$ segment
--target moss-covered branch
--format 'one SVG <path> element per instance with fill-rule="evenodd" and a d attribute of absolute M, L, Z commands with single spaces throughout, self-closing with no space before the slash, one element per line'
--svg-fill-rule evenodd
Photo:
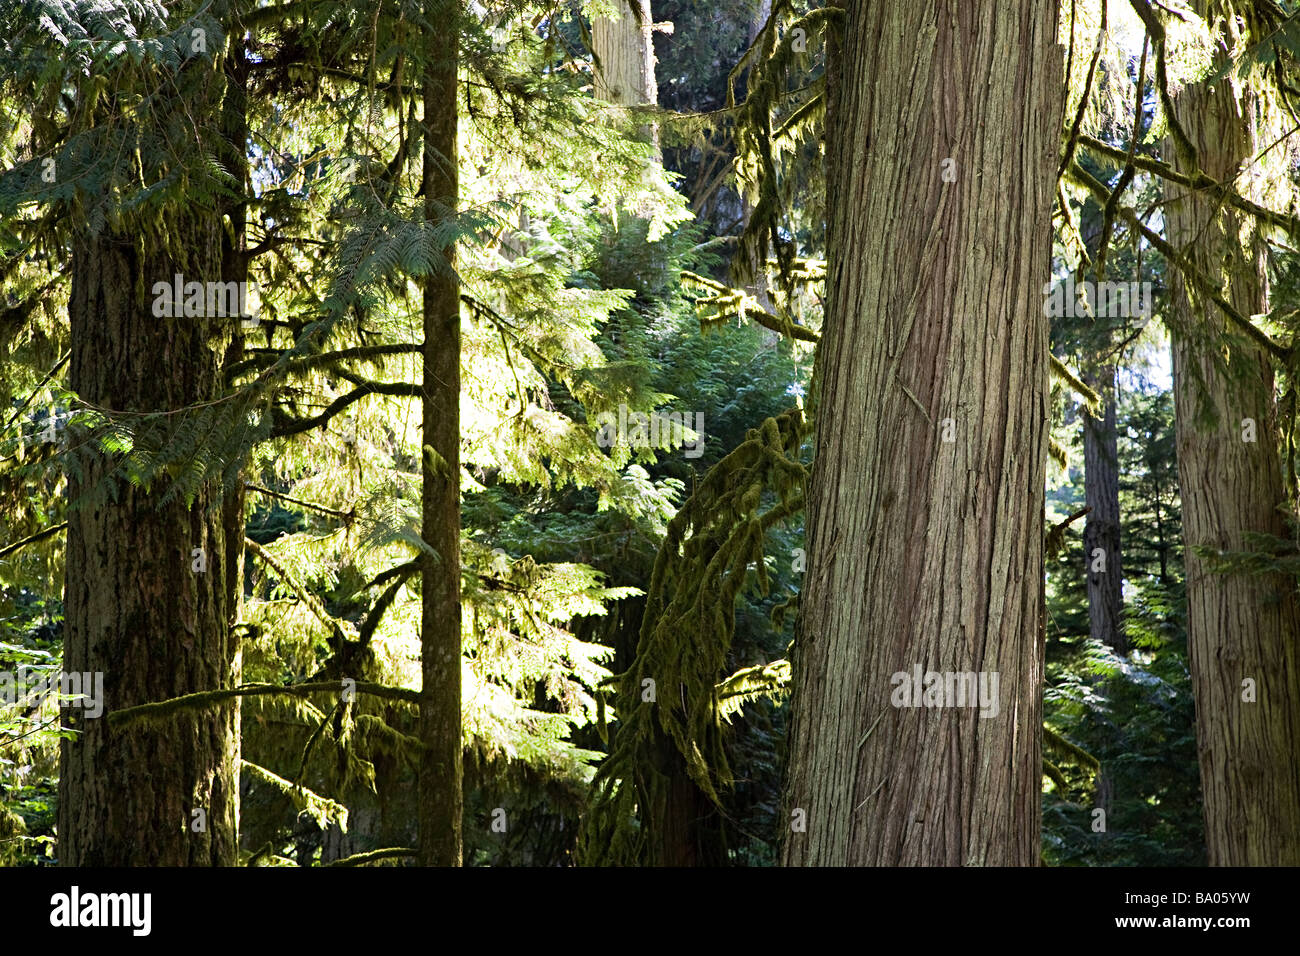
<path fill-rule="evenodd" d="M 714 312 L 710 315 L 701 314 L 700 321 L 702 328 L 734 316 L 751 320 L 768 329 L 795 340 L 813 343 L 820 342 L 820 336 L 812 330 L 766 311 L 757 304 L 757 300 L 743 291 L 690 272 L 682 271 L 682 281 L 714 291 L 715 295 L 694 300 L 697 309 L 712 308 Z"/>
<path fill-rule="evenodd" d="M 1193 175 L 1184 174 L 1168 164 L 1153 158 L 1130 153 L 1082 133 L 1079 138 L 1080 145 L 1101 156 L 1121 162 L 1131 162 L 1134 167 L 1172 183 L 1207 193 L 1210 197 L 1228 204 L 1264 223 L 1273 226 L 1300 240 L 1300 217 L 1269 209 L 1243 196 L 1235 189 L 1230 181 L 1220 181 L 1200 172 Z"/>
<path fill-rule="evenodd" d="M 324 797 L 297 783 L 291 782 L 263 767 L 245 760 L 241 760 L 241 771 L 278 791 L 290 800 L 297 811 L 308 813 L 320 829 L 324 829 L 332 823 L 337 823 L 343 831 L 347 831 L 349 809 L 334 800 Z"/>
<path fill-rule="evenodd" d="M 346 689 L 383 698 L 419 704 L 421 696 L 418 691 L 368 682 L 355 681 L 355 687 L 337 680 L 287 685 L 251 684 L 233 688 L 201 691 L 166 700 L 137 705 L 110 712 L 108 719 L 113 729 L 121 729 L 141 721 L 154 722 L 188 709 L 217 705 L 239 697 L 274 695 L 305 696 L 315 693 L 339 693 Z"/>
<path fill-rule="evenodd" d="M 59 533 L 67 528 L 67 522 L 62 522 L 42 530 L 19 541 L 0 549 L 0 558 L 4 558 L 28 546 L 42 541 Z"/>
<path fill-rule="evenodd" d="M 1121 207 L 1119 211 L 1120 216 L 1166 258 L 1171 265 L 1175 266 L 1198 293 L 1216 305 L 1225 316 L 1245 334 L 1272 355 L 1284 363 L 1288 361 L 1292 351 L 1291 346 L 1281 344 L 1254 325 L 1250 318 L 1242 314 L 1226 299 L 1221 288 L 1204 275 L 1182 254 L 1141 220 L 1131 208 Z M 1111 191 L 1075 162 L 1070 169 L 1071 177 L 1089 190 L 1103 206 L 1109 201 Z"/>
<path fill-rule="evenodd" d="M 333 867 L 348 867 L 359 866 L 385 859 L 404 858 L 416 858 L 420 855 L 418 850 L 411 848 L 386 848 L 355 854 L 323 865 Z"/>
<path fill-rule="evenodd" d="M 1088 386 L 1054 355 L 1049 354 L 1052 372 L 1058 377 L 1064 381 L 1077 393 L 1082 397 L 1090 412 L 1096 416 L 1100 415 L 1102 411 L 1102 401 L 1100 395 Z"/>
<path fill-rule="evenodd" d="M 669 779 L 661 767 L 666 752 L 706 797 L 720 805 L 721 793 L 733 785 L 723 743 L 721 718 L 725 711 L 719 688 L 735 629 L 735 603 L 743 588 L 752 584 L 763 594 L 770 587 L 764 545 L 768 530 L 802 510 L 807 469 L 799 457 L 808 429 L 800 411 L 794 410 L 767 420 L 706 474 L 669 524 L 648 585 L 636 657 L 631 668 L 611 681 L 620 722 L 609 757 L 601 764 L 593 784 L 591 812 L 585 818 L 580 843 L 584 861 L 591 865 L 657 864 L 654 846 Z M 732 675 L 734 698 L 770 685 L 780 670 L 778 661 L 767 674 Z"/>

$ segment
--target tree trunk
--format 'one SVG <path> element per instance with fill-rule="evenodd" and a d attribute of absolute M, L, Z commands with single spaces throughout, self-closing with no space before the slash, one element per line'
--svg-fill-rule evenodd
<path fill-rule="evenodd" d="M 460 518 L 460 305 L 458 280 L 450 269 L 433 271 L 425 277 L 423 287 L 423 431 L 422 536 L 438 557 L 425 556 L 422 569 L 422 670 L 421 735 L 425 745 L 420 764 L 419 826 L 421 859 L 425 866 L 460 866 L 462 862 L 463 764 L 461 697 Z M 422 78 L 425 133 L 423 156 L 424 214 L 430 224 L 454 212 L 458 195 L 457 48 L 453 43 L 436 45 L 446 54 L 432 53 Z M 455 3 L 433 0 L 427 9 L 430 23 L 455 22 L 459 14 Z M 454 262 L 454 248 L 444 250 L 449 263 Z"/>
<path fill-rule="evenodd" d="M 796 645 L 784 862 L 788 865 L 1035 865 L 1039 862 L 1044 487 L 1047 438 L 1047 326 L 1041 292 L 1049 273 L 1053 179 L 1060 128 L 1061 53 L 1055 42 L 1057 10 L 1049 0 L 1013 4 L 883 3 L 849 0 L 841 39 L 831 41 L 828 135 L 828 308 L 819 356 L 816 460 L 808 497 L 809 563 Z M 998 677 L 996 706 L 943 708 L 894 706 L 898 676 L 914 670 L 983 672 Z"/>
<path fill-rule="evenodd" d="M 1185 542 L 1188 642 L 1195 697 L 1208 855 L 1211 865 L 1300 865 L 1300 764 L 1295 757 L 1300 734 L 1300 667 L 1295 646 L 1300 630 L 1295 580 L 1287 576 L 1212 572 L 1193 548 L 1248 550 L 1250 532 L 1289 537 L 1279 506 L 1285 505 L 1271 360 L 1257 345 L 1241 342 L 1226 350 L 1219 343 L 1227 319 L 1171 268 L 1173 363 L 1178 460 Z M 1166 216 L 1170 242 L 1214 282 L 1224 282 L 1226 298 L 1245 316 L 1268 311 L 1264 245 L 1250 221 L 1212 198 L 1172 186 Z M 1232 181 L 1266 138 L 1256 127 L 1258 101 L 1250 90 L 1224 79 L 1208 90 L 1202 83 L 1182 90 L 1175 106 L 1198 152 L 1201 171 L 1217 180 Z M 1243 700 L 1247 679 L 1254 682 L 1253 700 Z"/>
<path fill-rule="evenodd" d="M 84 473 L 69 475 L 69 501 L 91 493 L 91 501 L 69 510 L 65 605 L 64 669 L 68 672 L 103 672 L 106 712 L 204 690 L 232 687 L 237 677 L 237 649 L 234 640 L 236 572 L 223 524 L 225 507 L 220 487 L 205 486 L 191 506 L 180 500 L 159 506 L 162 489 L 144 490 L 128 482 L 109 455 L 83 455 Z M 161 723 L 112 732 L 106 719 L 88 719 L 77 706 L 63 708 L 63 725 L 81 732 L 61 745 L 58 859 L 71 866 L 230 865 L 237 863 L 238 705 L 233 702 L 180 714 Z M 174 227 L 176 246 L 190 251 L 188 263 L 145 254 L 129 236 L 83 236 L 75 245 L 70 312 L 72 344 L 70 387 L 92 405 L 127 412 L 174 410 L 217 396 L 217 356 L 208 345 L 212 319 L 156 317 L 139 291 L 178 273 L 204 281 L 221 277 L 220 224 L 192 213 Z M 207 570 L 192 570 L 200 557 Z"/>
<path fill-rule="evenodd" d="M 70 437 L 78 467 L 70 468 L 65 593 L 64 672 L 103 673 L 104 714 L 92 719 L 77 704 L 62 707 L 60 723 L 78 734 L 60 743 L 58 862 L 71 866 L 185 866 L 238 864 L 239 702 L 185 711 L 161 721 L 113 731 L 106 720 L 109 712 L 205 690 L 232 688 L 239 680 L 239 650 L 233 632 L 242 593 L 242 498 L 209 481 L 192 500 L 161 503 L 166 486 L 136 487 L 126 479 L 116 458 L 95 451 L 85 430 L 72 427 Z M 87 404 L 121 413 L 174 411 L 219 397 L 221 346 L 237 336 L 237 317 L 155 317 L 151 293 L 155 282 L 227 280 L 234 273 L 220 213 L 190 205 L 170 210 L 168 252 L 132 223 L 94 233 L 86 223 L 73 243 L 70 386 Z M 186 115 L 203 121 L 223 103 L 224 76 L 213 70 L 184 105 Z M 192 131 L 225 158 L 230 124 L 222 121 L 220 130 L 199 126 Z M 210 62 L 195 60 L 186 70 L 212 70 Z M 212 15 L 225 17 L 225 4 L 217 4 Z M 242 163 L 242 137 L 235 152 Z"/>
<path fill-rule="evenodd" d="M 1087 578 L 1087 592 L 1091 638 L 1108 646 L 1120 654 L 1127 653 L 1128 646 L 1122 623 L 1122 577 L 1117 430 L 1116 425 L 1116 371 L 1114 365 L 1106 365 L 1085 376 L 1085 382 L 1101 393 L 1104 404 L 1104 414 L 1100 421 L 1084 410 L 1085 503 L 1090 509 L 1083 535 Z"/>
<path fill-rule="evenodd" d="M 592 46 L 599 64 L 595 72 L 595 93 L 598 99 L 621 106 L 644 106 L 657 104 L 657 90 L 652 35 L 653 25 L 649 0 L 616 0 L 620 15 L 618 19 L 592 18 Z M 643 136 L 658 148 L 657 124 L 642 127 Z"/>

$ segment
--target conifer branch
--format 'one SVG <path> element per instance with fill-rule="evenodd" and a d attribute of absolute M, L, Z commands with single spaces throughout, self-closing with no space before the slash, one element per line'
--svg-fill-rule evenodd
<path fill-rule="evenodd" d="M 1199 160 L 1197 151 L 1177 117 L 1169 90 L 1166 55 L 1167 38 L 1164 25 L 1146 0 L 1129 0 L 1131 6 L 1145 25 L 1146 31 L 1151 38 L 1156 56 L 1156 87 L 1164 115 L 1180 158 L 1185 165 L 1199 174 Z"/>
<path fill-rule="evenodd" d="M 415 858 L 419 856 L 419 851 L 412 848 L 385 848 L 376 850 L 359 853 L 324 864 L 324 866 L 335 867 L 347 867 L 358 866 L 383 859 L 400 858 Z"/>
<path fill-rule="evenodd" d="M 1216 200 L 1224 201 L 1261 221 L 1280 228 L 1289 235 L 1300 238 L 1300 217 L 1295 216 L 1269 209 L 1243 196 L 1233 188 L 1230 181 L 1219 181 L 1203 173 L 1192 175 L 1184 174 L 1165 162 L 1141 155 L 1132 155 L 1127 151 L 1110 145 L 1085 134 L 1080 134 L 1079 143 L 1099 155 L 1119 161 L 1131 161 L 1134 167 L 1158 176 L 1167 181 L 1192 189 L 1205 191 Z"/>
<path fill-rule="evenodd" d="M 701 316 L 701 325 L 707 324 L 710 319 L 715 322 L 733 316 L 741 316 L 782 335 L 800 341 L 815 343 L 820 341 L 819 334 L 808 328 L 777 316 L 759 307 L 755 301 L 744 292 L 691 272 L 683 271 L 680 275 L 684 281 L 715 291 L 717 295 L 694 300 L 695 306 L 715 306 L 718 311 L 713 317 Z"/>
<path fill-rule="evenodd" d="M 29 545 L 37 543 L 62 531 L 67 528 L 67 522 L 62 522 L 42 530 L 19 541 L 0 549 L 0 558 L 4 558 Z"/>
<path fill-rule="evenodd" d="M 305 697 L 315 693 L 341 693 L 345 686 L 339 679 L 290 685 L 251 684 L 233 688 L 202 691 L 160 701 L 137 705 L 112 712 L 108 715 L 109 723 L 115 730 L 129 727 L 141 721 L 152 722 L 175 714 L 187 709 L 200 708 L 223 703 L 236 698 L 255 696 L 290 696 Z M 418 704 L 422 700 L 419 691 L 369 682 L 355 681 L 355 691 L 382 698 Z"/>
<path fill-rule="evenodd" d="M 32 390 L 28 397 L 22 401 L 0 431 L 2 433 L 8 430 L 41 390 L 57 373 L 69 359 L 71 354 L 70 350 L 63 355 L 42 379 Z"/>
<path fill-rule="evenodd" d="M 363 385 L 337 398 L 319 414 L 308 418 L 295 418 L 276 408 L 277 423 L 271 430 L 269 438 L 273 439 L 286 437 L 311 430 L 324 424 L 352 404 L 370 395 L 375 394 L 403 397 L 420 397 L 420 386 L 410 383 L 383 383 L 366 381 Z"/>
<path fill-rule="evenodd" d="M 1108 4 L 1103 0 L 1101 20 L 1099 25 L 1097 39 L 1087 73 L 1083 90 L 1057 172 L 1058 181 L 1073 161 L 1076 147 L 1090 100 L 1095 76 L 1103 45 L 1103 39 L 1107 28 L 1108 12 Z"/>
<path fill-rule="evenodd" d="M 350 522 L 355 518 L 355 508 L 347 512 L 340 511 L 300 499 L 257 485 L 245 483 L 245 488 L 250 491 L 269 496 L 325 514 L 337 517 Z"/>
<path fill-rule="evenodd" d="M 419 570 L 421 566 L 420 560 L 414 560 L 390 568 L 382 572 L 364 586 L 361 590 L 368 590 L 382 585 L 398 577 L 405 579 Z"/>
<path fill-rule="evenodd" d="M 289 360 L 280 371 L 286 374 L 294 374 L 357 359 L 366 359 L 405 354 L 418 354 L 422 348 L 419 344 L 407 343 L 398 343 L 355 347 Z M 229 379 L 242 373 L 271 366 L 279 363 L 288 353 L 277 349 L 249 349 L 245 351 L 250 357 L 228 367 L 224 372 Z"/>
<path fill-rule="evenodd" d="M 1049 357 L 1053 373 L 1070 385 L 1072 389 L 1082 397 L 1090 412 L 1099 413 L 1102 408 L 1102 400 L 1100 395 L 1086 384 L 1054 355 L 1049 352 Z"/>
<path fill-rule="evenodd" d="M 1118 213 L 1173 265 L 1177 267 L 1191 285 L 1201 294 L 1218 306 L 1222 313 L 1245 334 L 1272 355 L 1284 363 L 1288 361 L 1293 347 L 1279 343 L 1254 325 L 1250 318 L 1242 314 L 1224 297 L 1222 289 L 1204 275 L 1169 243 L 1142 222 L 1130 207 L 1121 207 Z M 1104 207 L 1111 195 L 1108 189 L 1075 162 L 1071 166 L 1071 176 L 1090 191 Z"/>
<path fill-rule="evenodd" d="M 245 536 L 245 547 L 265 564 L 286 584 L 293 590 L 298 597 L 325 626 L 330 629 L 336 647 L 342 647 L 347 640 L 339 621 L 331 616 L 315 597 L 292 577 L 260 544 Z"/>

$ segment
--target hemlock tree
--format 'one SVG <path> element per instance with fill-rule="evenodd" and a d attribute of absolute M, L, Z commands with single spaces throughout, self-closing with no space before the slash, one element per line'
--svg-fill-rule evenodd
<path fill-rule="evenodd" d="M 1294 578 L 1280 573 L 1250 573 L 1215 566 L 1199 548 L 1221 553 L 1251 551 L 1253 535 L 1290 538 L 1281 507 L 1286 504 L 1270 354 L 1257 338 L 1253 341 L 1179 271 L 1171 269 L 1173 364 L 1179 474 L 1186 544 L 1187 629 L 1195 698 L 1208 854 L 1210 865 L 1300 865 L 1300 764 L 1294 759 L 1300 734 L 1300 660 L 1297 655 L 1300 614 Z M 1223 296 L 1242 317 L 1268 312 L 1267 249 L 1255 221 L 1207 193 L 1169 185 L 1168 240 L 1200 275 L 1224 287 Z M 1231 183 L 1250 199 L 1253 189 L 1241 172 L 1277 136 L 1268 127 L 1268 110 L 1253 85 L 1231 78 L 1196 82 L 1175 95 L 1175 109 L 1188 141 L 1170 143 L 1182 169 L 1199 170 L 1215 181 Z M 1230 3 L 1199 1 L 1192 6 L 1202 18 L 1221 17 L 1215 43 L 1231 51 L 1250 32 Z"/>
<path fill-rule="evenodd" d="M 423 284 L 423 405 L 422 537 L 435 554 L 422 557 L 421 663 L 422 675 L 419 822 L 421 861 L 426 865 L 461 866 L 462 856 L 463 759 L 461 717 L 460 470 L 460 288 L 455 272 L 449 267 L 428 272 Z M 429 52 L 423 75 L 423 185 L 426 228 L 432 229 L 434 222 L 454 214 L 458 195 L 457 29 L 444 54 Z M 428 24 L 458 23 L 459 6 L 448 0 L 431 0 L 426 9 Z M 446 252 L 450 265 L 453 250 L 449 246 Z"/>
<path fill-rule="evenodd" d="M 1014 5 L 882 4 L 851 0 L 830 57 L 827 171 L 829 231 L 827 320 L 818 358 L 817 436 L 808 510 L 809 560 L 795 650 L 784 862 L 788 865 L 1032 865 L 1039 860 L 1043 565 L 1042 509 L 1047 443 L 1047 327 L 1041 295 L 1049 264 L 1054 161 L 1060 128 L 1060 52 L 1055 44 L 1057 10 L 1046 0 Z M 997 674 L 996 716 L 981 719 L 979 708 L 898 707 L 891 675 L 916 669 Z"/>
<path fill-rule="evenodd" d="M 1085 373 L 1084 382 L 1102 395 L 1104 411 L 1100 418 L 1093 416 L 1086 407 L 1082 408 L 1086 506 L 1090 508 L 1084 531 L 1084 553 L 1087 564 L 1087 588 L 1091 638 L 1108 646 L 1123 655 L 1127 650 L 1128 644 L 1123 628 L 1121 525 L 1119 498 L 1118 438 L 1116 416 L 1117 367 L 1110 361 L 1094 365 Z M 1108 334 L 1103 342 L 1106 350 L 1112 348 Z"/>
<path fill-rule="evenodd" d="M 662 794 L 640 793 L 646 846 L 645 863 L 662 866 L 720 865 L 725 860 L 717 831 L 715 811 L 708 797 L 692 779 L 669 734 L 657 726 L 653 729 L 655 774 L 667 782 Z M 649 0 L 616 0 L 617 18 L 592 15 L 591 23 L 594 87 L 597 98 L 614 105 L 633 109 L 656 106 L 658 100 L 652 32 L 655 28 Z M 647 178 L 662 175 L 658 124 L 638 123 L 635 129 L 635 137 L 653 148 L 647 159 Z M 643 264 L 646 276 L 661 277 L 667 270 L 666 243 L 645 243 Z M 612 256 L 618 254 L 617 235 L 630 227 L 633 236 L 646 236 L 648 224 L 639 216 L 618 215 L 608 238 Z M 628 323 L 637 326 L 628 337 L 634 342 L 643 341 L 654 319 L 649 308 L 642 313 L 627 312 Z M 641 623 L 644 601 L 638 597 L 628 602 L 626 620 L 631 624 Z M 640 656 L 646 648 L 637 635 L 628 635 Z"/>

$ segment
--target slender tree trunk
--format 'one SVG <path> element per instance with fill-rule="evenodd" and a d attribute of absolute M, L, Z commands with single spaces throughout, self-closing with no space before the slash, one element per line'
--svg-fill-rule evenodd
<path fill-rule="evenodd" d="M 1117 429 L 1116 424 L 1116 371 L 1114 365 L 1104 365 L 1085 376 L 1086 383 L 1100 392 L 1105 403 L 1102 419 L 1093 418 L 1085 409 L 1083 414 L 1085 477 L 1085 503 L 1090 509 L 1084 531 L 1084 548 L 1087 567 L 1087 590 L 1091 638 L 1110 647 L 1120 654 L 1126 653 L 1128 648 L 1122 622 L 1122 576 Z"/>
<path fill-rule="evenodd" d="M 232 5 L 236 27 L 229 32 L 225 64 L 226 86 L 222 109 L 222 142 L 225 152 L 221 160 L 232 178 L 241 184 L 240 198 L 227 204 L 225 213 L 231 222 L 229 230 L 222 229 L 222 279 L 226 282 L 248 283 L 249 279 L 246 226 L 248 197 L 252 196 L 247 150 L 248 135 L 248 86 L 250 66 L 240 14 L 251 8 L 251 0 L 240 0 Z M 239 633 L 235 628 L 243 615 L 246 511 L 246 491 L 242 477 L 224 492 L 221 521 L 224 535 L 228 621 L 233 633 L 231 686 L 242 683 L 242 652 Z M 240 327 L 236 327 L 223 356 L 223 369 L 244 359 L 244 335 Z M 238 776 L 242 755 L 242 713 L 240 700 L 233 701 L 234 714 L 233 765 Z M 239 834 L 239 802 L 235 802 L 235 833 Z"/>
<path fill-rule="evenodd" d="M 819 351 L 816 456 L 809 494 L 809 563 L 796 644 L 784 862 L 788 865 L 1036 865 L 1039 860 L 1043 588 L 1042 515 L 1047 434 L 1047 325 L 1040 291 L 1049 274 L 1053 177 L 1061 120 L 1061 54 L 1055 42 L 1057 9 L 1049 0 L 1013 4 L 887 3 L 849 0 L 841 38 L 831 40 L 828 129 L 829 272 L 826 329 Z M 987 707 L 897 707 L 898 676 L 914 670 L 983 672 L 992 694 Z"/>
<path fill-rule="evenodd" d="M 1226 327 L 1225 316 L 1190 289 L 1182 275 L 1171 269 L 1173 363 L 1178 457 L 1184 527 L 1189 654 L 1194 688 L 1208 855 L 1211 865 L 1300 865 L 1300 660 L 1297 655 L 1300 621 L 1295 579 L 1284 575 L 1214 574 L 1193 549 L 1250 550 L 1250 533 L 1289 536 L 1279 507 L 1285 503 L 1270 358 L 1254 344 L 1239 342 L 1223 350 L 1219 337 Z M 1232 305 L 1245 316 L 1268 311 L 1265 247 L 1250 221 L 1209 197 L 1171 186 L 1166 216 L 1170 241 L 1213 281 L 1222 281 Z M 1201 83 L 1181 91 L 1175 109 L 1199 154 L 1200 170 L 1217 180 L 1232 181 L 1266 138 L 1256 127 L 1258 103 L 1252 90 L 1223 79 L 1210 89 Z M 1246 180 L 1237 179 L 1238 187 L 1250 191 Z"/>
<path fill-rule="evenodd" d="M 463 764 L 461 697 L 460 515 L 460 307 L 458 278 L 448 268 L 427 274 L 423 287 L 423 441 L 425 446 L 422 492 L 423 538 L 438 556 L 424 558 L 422 573 L 422 672 L 421 735 L 425 745 L 420 764 L 419 826 L 421 859 L 425 866 L 460 866 L 462 862 Z M 424 213 L 429 224 L 453 214 L 458 196 L 457 48 L 452 44 L 438 44 L 440 51 L 426 66 L 422 85 L 425 132 L 423 155 Z M 432 0 L 427 9 L 431 23 L 456 23 L 458 6 L 448 0 Z M 445 250 L 449 263 L 454 261 L 453 248 Z M 446 35 L 457 36 L 454 26 Z"/>
<path fill-rule="evenodd" d="M 767 265 L 758 254 L 750 255 L 749 270 L 753 278 L 746 286 L 746 291 L 753 295 L 761 308 L 770 313 L 777 312 L 769 292 L 767 277 Z M 748 44 L 752 46 L 771 17 L 771 0 L 760 0 L 750 20 L 747 33 Z M 753 207 L 747 198 L 742 193 L 740 197 L 742 208 L 741 235 L 748 229 L 753 213 Z M 772 333 L 773 341 L 778 337 Z"/>

